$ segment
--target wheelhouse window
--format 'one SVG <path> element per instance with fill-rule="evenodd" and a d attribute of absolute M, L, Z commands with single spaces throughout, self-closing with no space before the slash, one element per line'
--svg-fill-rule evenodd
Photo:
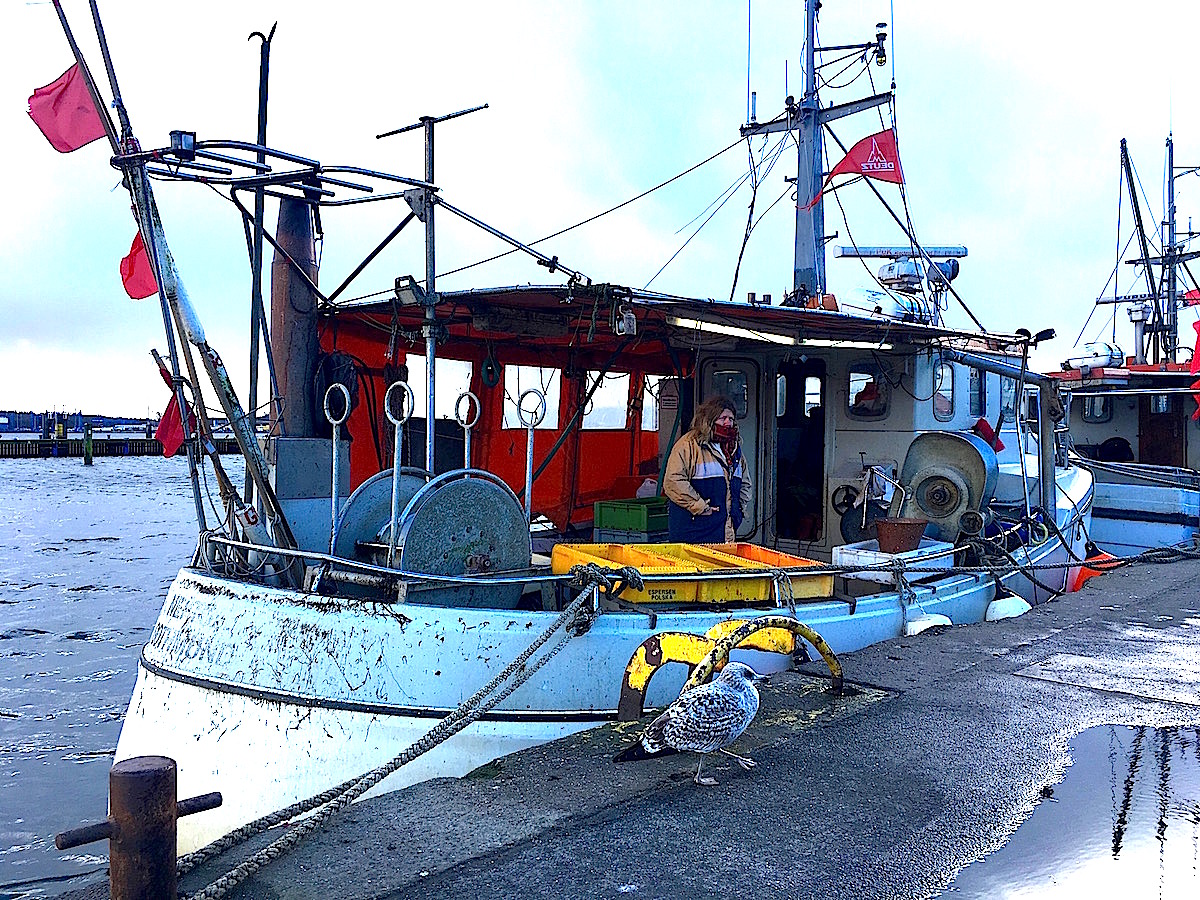
<path fill-rule="evenodd" d="M 987 374 L 981 370 L 973 368 L 969 370 L 969 396 L 970 400 L 969 415 L 974 418 L 986 415 L 987 409 Z"/>
<path fill-rule="evenodd" d="M 936 366 L 934 374 L 933 410 L 936 419 L 940 421 L 948 421 L 953 418 L 955 406 L 955 374 L 953 364 L 942 362 Z"/>
<path fill-rule="evenodd" d="M 1006 423 L 1014 423 L 1016 415 L 1016 387 L 1017 383 L 1015 379 L 1001 376 L 1001 402 L 1003 414 L 1003 418 Z"/>
<path fill-rule="evenodd" d="M 748 410 L 748 392 L 747 373 L 743 369 L 729 368 L 717 368 L 712 371 L 710 378 L 710 390 L 704 395 L 705 399 L 709 397 L 718 395 L 726 397 L 733 403 L 735 414 L 738 419 L 746 418 Z"/>
<path fill-rule="evenodd" d="M 558 428 L 561 379 L 561 370 L 556 368 L 510 365 L 505 365 L 504 370 L 504 388 L 505 392 L 503 420 L 503 428 L 525 428 L 517 412 L 517 405 L 520 397 L 526 390 L 535 389 L 544 394 L 546 401 L 546 412 L 541 422 L 535 427 L 539 430 L 554 430 Z M 540 406 L 532 396 L 526 399 L 524 406 L 526 421 Z"/>
<path fill-rule="evenodd" d="M 848 416 L 857 419 L 880 419 L 887 415 L 889 406 L 890 388 L 879 367 L 872 364 L 857 364 L 850 369 L 848 376 L 847 389 Z"/>
<path fill-rule="evenodd" d="M 436 359 L 437 390 L 435 394 L 435 419 L 454 419 L 456 402 L 462 393 L 471 389 L 473 366 L 470 361 L 441 357 Z M 412 417 L 420 419 L 425 418 L 427 410 L 427 386 L 426 361 L 423 355 L 409 354 L 405 360 L 408 370 L 408 382 L 413 394 Z M 468 401 L 463 401 L 464 410 Z"/>
<path fill-rule="evenodd" d="M 630 377 L 629 373 L 610 373 L 603 376 L 603 380 L 593 393 L 585 410 L 581 427 L 585 430 L 616 429 L 623 430 L 627 427 Z M 598 371 L 588 371 L 587 376 L 587 384 L 589 389 L 600 376 Z"/>
<path fill-rule="evenodd" d="M 1113 411 L 1113 402 L 1110 396 L 1087 396 L 1082 398 L 1082 420 L 1087 423 L 1106 423 L 1112 419 Z"/>
<path fill-rule="evenodd" d="M 643 393 L 641 417 L 641 430 L 645 432 L 655 432 L 659 430 L 660 412 L 660 402 L 662 385 L 668 376 L 652 375 L 646 375 L 643 382 Z"/>
<path fill-rule="evenodd" d="M 1166 414 L 1172 412 L 1172 399 L 1170 395 L 1164 394 L 1158 394 L 1150 396 L 1150 410 L 1152 414 Z"/>

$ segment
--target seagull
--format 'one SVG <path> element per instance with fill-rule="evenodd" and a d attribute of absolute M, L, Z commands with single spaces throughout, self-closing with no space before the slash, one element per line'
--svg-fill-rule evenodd
<path fill-rule="evenodd" d="M 744 732 L 756 714 L 759 706 L 759 695 L 755 684 L 768 680 L 745 664 L 734 662 L 728 664 L 714 681 L 685 691 L 668 706 L 646 729 L 639 742 L 625 749 L 613 759 L 618 762 L 639 760 L 682 751 L 697 752 L 700 757 L 693 780 L 696 784 L 708 786 L 717 784 L 716 778 L 701 776 L 704 755 L 716 751 L 729 756 L 746 770 L 758 765 L 747 757 L 741 756 L 724 749 Z"/>

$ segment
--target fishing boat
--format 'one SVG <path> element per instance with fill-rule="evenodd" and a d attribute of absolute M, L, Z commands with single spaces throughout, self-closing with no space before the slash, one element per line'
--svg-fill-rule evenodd
<path fill-rule="evenodd" d="M 434 128 L 451 116 L 422 118 L 427 163 L 419 178 L 327 164 L 257 142 L 213 141 L 174 131 L 169 145 L 146 150 L 134 140 L 109 66 L 120 132 L 110 125 L 114 164 L 126 175 L 162 302 L 170 379 L 181 411 L 206 373 L 247 461 L 247 495 L 234 487 L 209 449 L 203 404 L 177 422 L 192 468 L 200 535 L 195 557 L 175 578 L 142 656 L 115 758 L 161 753 L 177 761 L 180 797 L 221 790 L 224 805 L 180 821 L 180 852 L 398 759 L 373 791 L 390 791 L 432 776 L 459 775 L 502 755 L 669 702 L 702 655 L 746 629 L 742 652 L 768 672 L 811 653 L 827 658 L 905 634 L 1016 615 L 1066 589 L 1083 544 L 1092 502 L 1092 473 L 1067 459 L 1055 380 L 1028 370 L 1031 336 L 950 327 L 944 320 L 964 247 L 921 247 L 900 216 L 901 247 L 841 247 L 839 257 L 883 259 L 878 292 L 838 298 L 826 280 L 823 142 L 834 121 L 863 110 L 891 111 L 892 91 L 828 106 L 817 90 L 825 49 L 870 66 L 884 59 L 886 31 L 857 44 L 817 47 L 817 2 L 806 8 L 804 94 L 761 122 L 749 110 L 740 135 L 749 142 L 798 141 L 794 288 L 781 298 L 696 299 L 600 281 L 468 214 L 434 178 Z M 258 407 L 254 346 L 249 404 L 243 406 L 177 274 L 153 197 L 153 179 L 200 183 L 227 191 L 246 221 L 256 286 L 268 243 L 273 253 L 270 312 L 252 287 L 254 335 L 270 345 L 272 431 L 261 441 L 244 410 Z M 701 401 L 716 394 L 734 406 L 752 495 L 734 541 L 706 547 L 662 540 L 664 458 Z M 448 214 L 475 224 L 541 266 L 543 284 L 439 291 L 434 218 Z M 403 210 L 396 228 L 334 291 L 321 288 L 312 244 L 322 209 L 389 200 Z M 425 227 L 425 277 L 400 273 L 384 297 L 339 303 L 343 290 L 389 241 L 415 220 Z M 853 174 L 901 180 L 893 128 L 860 140 L 843 160 Z M 204 465 L 221 488 L 226 516 L 207 522 L 195 473 Z M 430 748 L 423 736 L 456 716 L 472 725 Z M 265 202 L 278 203 L 277 229 L 265 227 Z M 439 398 L 453 398 L 455 418 L 438 418 Z"/>
<path fill-rule="evenodd" d="M 1200 255 L 1190 245 L 1196 234 L 1179 231 L 1176 224 L 1175 181 L 1197 170 L 1175 168 L 1173 137 L 1166 140 L 1165 210 L 1157 236 L 1146 227 L 1127 141 L 1120 145 L 1122 183 L 1127 189 L 1133 223 L 1123 250 L 1134 249 L 1129 259 L 1118 259 L 1113 275 L 1120 273 L 1123 264 L 1136 266 L 1137 276 L 1128 292 L 1120 293 L 1112 277 L 1113 292 L 1097 299 L 1094 309 L 1111 308 L 1112 334 L 1110 340 L 1089 342 L 1062 364 L 1062 371 L 1051 373 L 1065 396 L 1074 453 L 1094 472 L 1096 482 L 1092 537 L 1098 546 L 1112 553 L 1126 555 L 1183 544 L 1192 546 L 1200 528 L 1200 441 L 1194 438 L 1197 405 L 1195 385 L 1200 364 L 1193 351 L 1189 360 L 1180 360 L 1190 349 L 1180 344 L 1179 311 L 1200 302 L 1200 292 L 1186 263 Z M 1124 308 L 1131 323 L 1133 354 L 1126 356 L 1116 341 L 1117 310 Z"/>

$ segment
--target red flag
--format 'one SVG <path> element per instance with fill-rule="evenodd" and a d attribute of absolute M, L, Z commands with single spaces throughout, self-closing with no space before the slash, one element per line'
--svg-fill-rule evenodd
<path fill-rule="evenodd" d="M 1200 420 L 1200 380 L 1198 380 L 1191 385 L 1191 390 L 1198 392 L 1192 395 L 1197 404 L 1197 408 L 1193 413 L 1191 417 L 1194 420 Z"/>
<path fill-rule="evenodd" d="M 833 177 L 839 174 L 851 174 L 894 183 L 903 183 L 904 181 L 899 159 L 895 133 L 894 129 L 888 129 L 862 139 L 853 146 L 844 157 L 829 173 L 820 191 L 804 208 L 809 209 L 813 206 L 828 187 Z"/>
<path fill-rule="evenodd" d="M 151 264 L 145 249 L 140 230 L 133 240 L 129 254 L 120 261 L 120 272 L 125 291 L 132 299 L 139 300 L 155 294 L 158 290 Z"/>
<path fill-rule="evenodd" d="M 182 417 L 179 410 L 177 395 L 173 392 L 169 403 L 159 423 L 154 436 L 162 443 L 164 457 L 172 457 L 182 448 L 185 438 Z M 164 381 L 174 392 L 174 383 L 171 375 L 161 364 L 158 369 Z M 189 406 L 188 411 L 188 430 L 192 435 L 196 430 L 196 418 Z"/>
<path fill-rule="evenodd" d="M 1183 300 L 1185 306 L 1192 306 L 1200 304 L 1200 289 L 1191 289 L 1182 295 L 1179 299 Z"/>
<path fill-rule="evenodd" d="M 71 152 L 105 135 L 104 122 L 91 97 L 84 77 L 77 63 L 69 68 L 53 83 L 35 90 L 29 99 L 28 113 L 53 147 L 61 153 Z"/>
<path fill-rule="evenodd" d="M 1192 323 L 1192 325 L 1197 334 L 1195 347 L 1193 351 L 1189 371 L 1190 374 L 1195 375 L 1200 371 L 1200 320 Z"/>

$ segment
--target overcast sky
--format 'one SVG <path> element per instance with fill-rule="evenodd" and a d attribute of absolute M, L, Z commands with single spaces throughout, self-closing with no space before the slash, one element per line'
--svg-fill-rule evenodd
<path fill-rule="evenodd" d="M 195 130 L 201 139 L 254 139 L 259 45 L 246 37 L 279 22 L 273 45 L 268 144 L 323 161 L 422 176 L 420 132 L 377 142 L 379 132 L 486 102 L 491 108 L 438 127 L 436 180 L 449 201 L 525 241 L 556 231 L 653 186 L 734 141 L 747 109 L 747 8 L 745 2 L 331 3 L 210 0 L 203 4 L 102 0 L 100 6 L 127 109 L 143 146 L 165 146 L 171 128 Z M 895 66 L 899 144 L 911 212 L 922 242 L 969 247 L 956 288 L 989 329 L 1056 328 L 1059 335 L 1035 360 L 1045 369 L 1063 361 L 1116 262 L 1119 140 L 1126 136 L 1156 223 L 1162 216 L 1164 140 L 1174 128 L 1177 166 L 1200 165 L 1194 42 L 1200 31 L 1200 4 L 1151 0 L 1129 5 L 1012 0 L 998 5 L 904 0 L 884 0 L 826 0 L 820 22 L 820 44 L 871 40 L 877 22 L 889 22 L 888 66 L 871 70 L 877 89 L 887 89 Z M 158 302 L 128 300 L 117 271 L 136 230 L 104 140 L 65 156 L 51 149 L 26 114 L 28 94 L 58 77 L 72 60 L 51 4 L 0 3 L 0 31 L 9 38 L 0 60 L 0 111 L 7 185 L 0 243 L 0 409 L 57 409 L 140 416 L 160 412 L 168 396 L 148 356 L 151 347 L 164 348 Z M 209 337 L 245 391 L 249 270 L 239 218 L 229 202 L 203 186 L 159 184 L 156 188 L 168 238 Z M 748 168 L 744 144 L 667 189 L 547 247 L 593 279 L 643 287 L 692 232 L 691 222 Z M 761 120 L 781 111 L 786 93 L 801 95 L 803 3 L 754 1 L 751 24 L 751 80 Z M 750 193 L 735 194 L 651 287 L 692 296 L 728 298 Z M 374 204 L 326 214 L 321 283 L 335 285 L 407 212 L 398 205 Z M 793 279 L 792 210 L 786 198 L 765 218 L 750 241 L 737 290 L 782 295 Z M 355 296 L 389 288 L 398 274 L 424 275 L 420 231 L 413 228 L 375 261 L 349 292 Z M 902 239 L 864 184 L 840 192 L 856 242 L 893 245 Z M 495 240 L 443 215 L 439 219 L 439 272 L 500 250 Z M 514 257 L 438 281 L 441 289 L 548 281 L 546 269 Z M 63 2 L 94 72 L 103 72 L 86 1 Z M 829 257 L 829 283 L 835 295 L 869 282 L 860 263 Z M 796 161 L 790 151 L 762 182 L 758 210 L 783 193 Z M 1181 229 L 1200 208 L 1200 181 L 1192 174 L 1176 181 Z M 880 128 L 869 113 L 834 123 L 846 145 Z M 1107 306 L 1093 318 L 1084 341 L 1108 337 Z M 831 201 L 825 225 L 845 242 L 848 227 Z M 852 99 L 872 91 L 865 77 L 825 101 Z M 1131 352 L 1127 316 L 1119 313 L 1118 341 Z M 952 307 L 947 323 L 966 327 L 967 317 Z M 1190 343 L 1192 311 L 1181 316 L 1185 343 Z M 1122 291 L 1131 287 L 1129 266 L 1122 266 Z"/>

